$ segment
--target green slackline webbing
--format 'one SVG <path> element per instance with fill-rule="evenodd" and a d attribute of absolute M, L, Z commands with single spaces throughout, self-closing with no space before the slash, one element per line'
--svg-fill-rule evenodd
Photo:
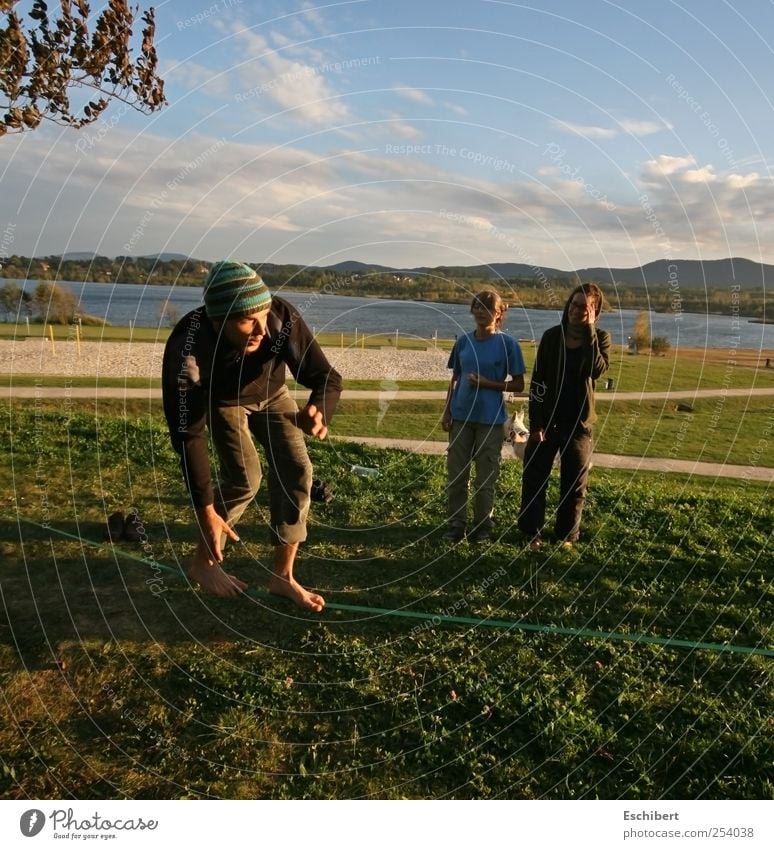
<path fill-rule="evenodd" d="M 415 619 L 431 623 L 431 626 L 446 624 L 524 631 L 553 635 L 583 638 L 601 641 L 617 641 L 714 652 L 739 654 L 774 658 L 774 649 L 770 649 L 721 643 L 711 643 L 654 636 L 644 634 L 596 631 L 549 625 L 527 623 L 519 621 L 443 615 L 409 610 L 400 610 L 327 602 L 324 609 Z M 96 548 L 110 547 L 115 555 L 161 570 L 180 577 L 180 571 L 150 558 L 142 557 L 120 549 L 109 543 L 93 541 L 19 516 L 20 521 Z M 257 590 L 247 589 L 246 594 L 260 599 L 276 600 L 277 596 Z"/>

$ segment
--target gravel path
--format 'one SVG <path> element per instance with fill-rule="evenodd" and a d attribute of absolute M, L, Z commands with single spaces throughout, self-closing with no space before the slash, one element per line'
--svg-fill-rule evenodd
<path fill-rule="evenodd" d="M 36 338 L 16 341 L 0 340 L 0 374 L 32 375 L 136 377 L 160 377 L 164 344 L 158 343 L 81 342 L 79 351 L 75 341 L 56 341 L 54 345 L 47 339 Z M 450 376 L 446 366 L 448 352 L 431 350 L 423 351 L 385 349 L 369 350 L 329 348 L 325 351 L 332 364 L 349 379 L 390 380 L 445 380 Z"/>

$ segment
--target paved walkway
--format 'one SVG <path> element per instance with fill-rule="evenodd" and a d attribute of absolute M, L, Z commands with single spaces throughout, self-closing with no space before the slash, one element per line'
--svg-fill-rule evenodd
<path fill-rule="evenodd" d="M 774 483 L 774 468 L 711 463 L 669 458 L 643 458 L 631 456 L 593 453 L 593 463 L 596 467 L 651 472 L 680 473 L 696 476 L 733 478 Z M 435 441 L 418 441 L 383 438 L 348 436 L 344 437 L 334 436 L 333 440 L 369 445 L 373 447 L 404 450 L 422 454 L 441 455 L 446 452 L 447 443 Z M 504 460 L 517 460 L 509 446 L 504 446 L 502 456 Z"/>
<path fill-rule="evenodd" d="M 639 471 L 681 473 L 697 476 L 734 478 L 774 483 L 774 468 L 710 463 L 669 458 L 643 458 L 630 456 L 594 453 L 593 463 L 598 467 Z M 1 395 L 17 398 L 62 398 L 103 400 L 107 398 L 156 400 L 161 398 L 161 390 L 112 387 L 11 387 Z M 721 397 L 743 397 L 774 396 L 774 388 L 757 389 L 734 389 L 680 390 L 648 393 L 604 391 L 597 394 L 597 401 L 629 400 L 634 401 L 691 399 Z M 394 448 L 419 453 L 441 455 L 446 451 L 446 442 L 391 439 L 372 437 L 333 437 L 338 440 L 370 445 L 382 448 Z M 443 400 L 446 392 L 432 391 L 400 391 L 389 394 L 390 400 Z M 345 390 L 342 397 L 348 399 L 376 400 L 385 398 L 385 392 L 368 390 Z M 515 459 L 510 448 L 505 446 L 502 457 L 510 460 Z M 303 400 L 309 395 L 305 392 L 296 391 L 291 393 L 296 399 Z"/>

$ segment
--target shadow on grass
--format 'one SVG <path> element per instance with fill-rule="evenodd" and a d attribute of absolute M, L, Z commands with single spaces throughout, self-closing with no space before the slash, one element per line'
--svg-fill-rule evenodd
<path fill-rule="evenodd" d="M 0 623 L 0 638 L 28 668 L 55 665 L 62 647 L 97 641 L 164 645 L 234 643 L 250 647 L 290 649 L 311 629 L 322 625 L 334 633 L 402 638 L 417 636 L 431 628 L 469 629 L 473 625 L 444 624 L 439 617 L 447 616 L 547 624 L 590 631 L 613 631 L 748 645 L 766 644 L 767 626 L 761 582 L 747 569 L 744 582 L 712 590 L 713 578 L 724 564 L 706 563 L 703 572 L 694 565 L 682 575 L 683 564 L 641 566 L 628 582 L 620 569 L 613 572 L 605 561 L 597 561 L 589 549 L 569 553 L 556 546 L 535 555 L 510 541 L 511 532 L 491 544 L 444 545 L 431 525 L 382 535 L 367 534 L 368 545 L 341 547 L 341 531 L 329 535 L 321 528 L 297 561 L 298 580 L 324 593 L 330 605 L 321 617 L 299 611 L 286 601 L 268 596 L 262 591 L 269 573 L 271 550 L 268 545 L 241 544 L 230 549 L 226 569 L 250 584 L 250 592 L 238 600 L 220 600 L 191 587 L 169 537 L 161 538 L 161 526 L 148 526 L 147 545 L 92 546 L 64 537 L 52 530 L 23 524 L 23 540 L 14 563 L 8 560 L 1 570 L 5 622 Z M 19 525 L 1 522 L 0 540 L 19 539 Z M 193 539 L 194 526 L 174 525 L 174 542 Z M 61 523 L 55 529 L 76 536 L 78 527 Z M 425 620 L 402 617 L 405 611 L 428 614 Z M 354 536 L 368 530 L 353 528 Z"/>
<path fill-rule="evenodd" d="M 246 581 L 258 592 L 233 601 L 217 599 L 192 588 L 185 576 L 177 543 L 194 539 L 193 525 L 174 525 L 169 535 L 162 537 L 162 527 L 149 525 L 145 544 L 94 545 L 76 540 L 79 530 L 75 523 L 58 523 L 50 529 L 27 523 L 0 522 L 0 539 L 9 554 L 1 571 L 5 622 L 0 623 L 0 640 L 17 652 L 26 667 L 55 664 L 61 645 L 99 640 L 163 643 L 208 643 L 224 641 L 286 646 L 319 621 L 335 629 L 410 630 L 414 622 L 359 613 L 327 612 L 321 617 L 300 612 L 284 600 L 265 597 L 262 591 L 268 574 L 271 551 L 269 545 L 232 546 L 226 568 Z M 431 526 L 402 534 L 395 550 L 360 558 L 353 546 L 346 560 L 326 553 L 326 534 L 321 532 L 298 561 L 298 579 L 325 592 L 330 601 L 372 607 L 423 609 L 432 614 L 439 606 L 465 616 L 469 608 L 458 600 L 467 590 L 478 596 L 502 583 L 499 594 L 510 595 L 505 585 L 512 580 L 493 548 L 473 551 L 458 547 L 439 551 Z M 99 541 L 101 528 L 92 523 L 79 527 L 84 540 Z"/>

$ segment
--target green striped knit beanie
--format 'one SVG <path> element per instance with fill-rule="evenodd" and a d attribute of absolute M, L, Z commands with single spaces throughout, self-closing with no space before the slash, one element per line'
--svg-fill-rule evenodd
<path fill-rule="evenodd" d="M 238 318 L 261 311 L 271 304 L 271 294 L 261 278 L 255 270 L 245 264 L 229 260 L 224 260 L 213 265 L 204 284 L 204 299 L 207 315 L 210 319 Z"/>

